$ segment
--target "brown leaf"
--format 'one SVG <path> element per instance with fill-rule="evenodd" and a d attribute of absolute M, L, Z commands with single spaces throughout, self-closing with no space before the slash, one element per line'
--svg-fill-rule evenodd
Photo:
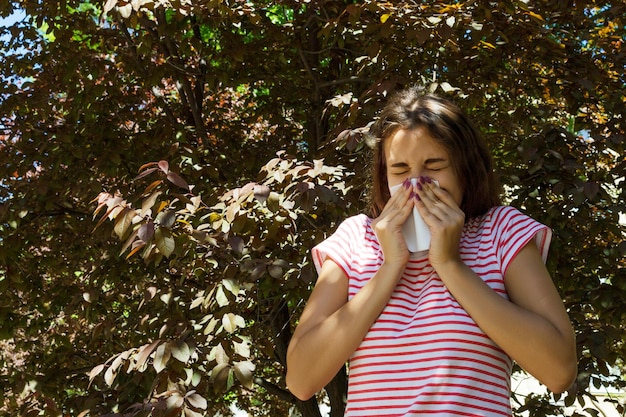
<path fill-rule="evenodd" d="M 138 352 L 134 369 L 141 370 L 144 366 L 147 360 L 153 352 L 161 342 L 160 340 L 155 340 L 157 341 L 152 342 L 141 347 Z"/>
<path fill-rule="evenodd" d="M 155 191 L 157 192 L 152 193 L 149 197 L 143 200 L 140 215 L 143 218 L 154 205 L 156 201 L 156 200 L 161 193 L 160 191 Z"/>
<path fill-rule="evenodd" d="M 188 393 L 186 397 L 187 402 L 193 407 L 197 409 L 202 409 L 202 410 L 206 409 L 208 404 L 206 399 L 196 392 L 192 391 L 193 392 Z"/>
<path fill-rule="evenodd" d="M 213 383 L 216 391 L 224 391 L 228 389 L 230 384 L 230 380 L 232 377 L 232 370 L 229 364 L 223 363 L 215 366 L 211 372 L 211 376 L 210 379 Z"/>
<path fill-rule="evenodd" d="M 135 241 L 131 250 L 128 254 L 125 259 L 127 260 L 135 254 L 144 247 L 146 246 L 145 242 L 139 241 Z"/>
<path fill-rule="evenodd" d="M 167 161 L 163 160 L 162 160 L 158 162 L 158 166 L 166 175 L 169 171 L 169 164 Z"/>
<path fill-rule="evenodd" d="M 134 181 L 136 181 L 145 177 L 154 172 L 158 170 L 158 168 L 151 168 L 142 172 L 136 176 L 133 180 Z"/>
<path fill-rule="evenodd" d="M 132 244 L 134 247 L 134 243 L 137 237 L 138 233 L 138 231 L 136 230 L 127 238 L 126 243 L 125 243 L 120 251 L 120 257 Z"/>
<path fill-rule="evenodd" d="M 167 175 L 167 179 L 172 183 L 183 189 L 188 190 L 189 190 L 189 186 L 186 181 L 177 174 L 173 172 L 168 172 Z"/>
<path fill-rule="evenodd" d="M 262 203 L 266 201 L 270 193 L 270 189 L 267 185 L 256 184 L 254 187 L 254 197 L 259 201 Z"/>
<path fill-rule="evenodd" d="M 170 343 L 166 342 L 159 345 L 155 352 L 155 356 L 153 362 L 153 366 L 156 372 L 159 373 L 166 367 L 169 360 L 171 356 L 171 350 Z"/>
<path fill-rule="evenodd" d="M 157 162 L 150 162 L 145 164 L 144 164 L 139 168 L 138 172 L 140 172 L 149 167 L 154 166 L 158 164 Z"/>
<path fill-rule="evenodd" d="M 139 239 L 146 243 L 150 241 L 154 235 L 155 229 L 154 223 L 150 220 L 141 226 L 137 232 Z"/>
<path fill-rule="evenodd" d="M 210 357 L 214 357 L 215 361 L 219 364 L 226 364 L 228 363 L 230 359 L 229 357 L 220 343 L 211 350 Z"/>
<path fill-rule="evenodd" d="M 248 389 L 252 389 L 253 383 L 253 374 L 255 369 L 255 365 L 249 361 L 243 361 L 239 362 L 234 362 L 234 373 L 238 380 Z"/>
<path fill-rule="evenodd" d="M 192 352 L 188 345 L 185 341 L 179 341 L 171 345 L 171 350 L 172 356 L 178 360 L 183 363 L 187 363 L 189 361 Z"/>
<path fill-rule="evenodd" d="M 149 185 L 148 186 L 144 191 L 145 194 L 149 193 L 155 188 L 160 185 L 163 181 L 161 180 L 156 180 Z"/>
<path fill-rule="evenodd" d="M 89 374 L 90 384 L 92 380 L 104 370 L 105 366 L 104 364 L 99 364 L 101 365 L 98 365 L 91 370 Z"/>

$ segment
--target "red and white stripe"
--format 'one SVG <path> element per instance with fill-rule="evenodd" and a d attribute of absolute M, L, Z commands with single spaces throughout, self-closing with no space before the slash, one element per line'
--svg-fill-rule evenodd
<path fill-rule="evenodd" d="M 347 417 L 436 415 L 457 416 L 511 416 L 510 389 L 511 359 L 486 336 L 452 296 L 428 262 L 426 252 L 412 255 L 403 275 L 388 303 L 350 360 Z M 550 229 L 511 207 L 492 208 L 485 216 L 469 221 L 464 228 L 460 244 L 460 254 L 464 262 L 501 296 L 507 297 L 503 277 L 506 270 L 519 251 L 534 238 L 545 261 L 551 236 Z M 371 227 L 371 219 L 362 214 L 345 220 L 333 235 L 313 249 L 312 254 L 318 272 L 327 256 L 341 267 L 349 278 L 349 298 L 353 297 L 377 271 L 383 260 L 379 244 Z"/>

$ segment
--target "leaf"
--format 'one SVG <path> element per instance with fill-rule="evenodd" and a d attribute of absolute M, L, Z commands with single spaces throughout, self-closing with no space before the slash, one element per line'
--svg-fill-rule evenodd
<path fill-rule="evenodd" d="M 120 257 L 132 244 L 134 248 L 134 242 L 136 242 L 137 234 L 138 236 L 138 231 L 135 231 L 128 237 L 126 243 L 125 243 L 120 251 Z"/>
<path fill-rule="evenodd" d="M 487 42 L 483 40 L 481 40 L 480 43 L 481 44 L 487 48 L 490 49 L 496 49 L 496 47 L 491 43 Z"/>
<path fill-rule="evenodd" d="M 162 228 L 158 228 L 154 233 L 154 237 L 155 243 L 158 249 L 164 256 L 168 258 L 174 252 L 175 246 L 175 239 L 171 236 L 171 232 L 167 229 Z"/>
<path fill-rule="evenodd" d="M 140 370 L 145 366 L 146 362 L 154 350 L 161 343 L 160 339 L 145 345 L 140 348 L 138 352 L 134 369 Z"/>
<path fill-rule="evenodd" d="M 154 205 L 157 199 L 161 193 L 160 191 L 157 191 L 153 193 L 147 198 L 142 201 L 142 207 L 139 215 L 143 218 Z"/>
<path fill-rule="evenodd" d="M 158 162 L 158 166 L 162 171 L 163 173 L 168 174 L 169 170 L 169 164 L 167 161 L 163 160 L 162 160 Z"/>
<path fill-rule="evenodd" d="M 160 180 L 156 180 L 149 185 L 148 186 L 144 191 L 144 193 L 149 193 L 155 188 L 160 185 L 163 181 L 159 179 Z"/>
<path fill-rule="evenodd" d="M 122 6 L 118 6 L 117 8 L 120 13 L 121 16 L 126 19 L 129 18 L 132 11 L 132 5 L 129 3 L 125 4 L 127 5 Z"/>
<path fill-rule="evenodd" d="M 533 18 L 542 21 L 544 21 L 544 18 L 539 14 L 532 11 L 528 11 L 527 14 Z"/>
<path fill-rule="evenodd" d="M 146 243 L 150 241 L 154 235 L 155 231 L 155 226 L 154 224 L 151 220 L 141 225 L 137 233 L 138 237 L 144 242 L 146 242 Z"/>
<path fill-rule="evenodd" d="M 225 363 L 222 363 L 217 365 L 212 369 L 210 379 L 213 383 L 216 391 L 224 391 L 228 389 L 229 381 L 232 377 L 229 375 L 232 370 L 229 364 Z"/>
<path fill-rule="evenodd" d="M 192 409 L 188 407 L 185 407 L 184 412 L 184 417 L 204 417 L 205 415 L 204 413 L 195 411 Z"/>
<path fill-rule="evenodd" d="M 172 210 L 166 210 L 164 211 L 159 213 L 154 221 L 161 226 L 167 228 L 169 228 L 173 226 L 176 220 L 176 213 Z"/>
<path fill-rule="evenodd" d="M 168 362 L 171 356 L 171 351 L 170 342 L 160 344 L 155 352 L 155 356 L 153 362 L 153 366 L 157 373 L 159 373 L 166 368 Z"/>
<path fill-rule="evenodd" d="M 262 203 L 264 203 L 267 199 L 270 193 L 270 189 L 267 185 L 256 184 L 254 187 L 254 192 L 253 190 L 254 196 L 255 198 Z"/>
<path fill-rule="evenodd" d="M 229 333 L 233 333 L 238 329 L 236 328 L 241 328 L 245 327 L 245 320 L 240 316 L 233 313 L 228 313 L 223 316 L 222 321 L 225 330 Z"/>
<path fill-rule="evenodd" d="M 249 361 L 243 361 L 239 362 L 234 362 L 234 373 L 238 380 L 248 389 L 252 389 L 253 385 L 253 374 L 255 369 L 255 365 Z"/>
<path fill-rule="evenodd" d="M 230 358 L 229 357 L 226 353 L 223 347 L 220 343 L 212 349 L 209 355 L 209 359 L 214 359 L 217 363 L 218 364 L 225 364 L 229 363 Z"/>
<path fill-rule="evenodd" d="M 171 353 L 174 358 L 183 363 L 187 363 L 191 356 L 191 350 L 188 345 L 185 341 L 179 341 L 175 342 L 171 348 Z"/>
<path fill-rule="evenodd" d="M 187 402 L 193 407 L 197 409 L 201 409 L 204 410 L 206 409 L 208 404 L 206 399 L 196 392 L 192 392 L 191 394 L 188 393 L 186 397 Z"/>
<path fill-rule="evenodd" d="M 151 162 L 144 164 L 139 168 L 138 172 L 140 172 L 149 167 L 150 167 L 154 166 L 158 164 L 158 162 Z"/>
<path fill-rule="evenodd" d="M 168 172 L 167 175 L 167 179 L 172 183 L 183 189 L 188 190 L 189 190 L 189 186 L 186 181 L 177 174 L 173 172 Z"/>
<path fill-rule="evenodd" d="M 117 5 L 117 0 L 107 0 L 103 8 L 103 11 L 104 15 L 105 15 Z"/>
<path fill-rule="evenodd" d="M 216 292 L 215 298 L 217 302 L 220 307 L 223 307 L 229 304 L 229 301 L 224 291 L 222 286 L 219 286 Z"/>
<path fill-rule="evenodd" d="M 457 88 L 452 86 L 452 85 L 447 82 L 443 82 L 439 85 L 442 90 L 447 93 L 451 91 L 457 90 Z"/>
<path fill-rule="evenodd" d="M 143 178 L 154 172 L 158 170 L 158 168 L 151 168 L 142 172 L 136 176 L 133 180 L 134 181 L 138 181 L 138 180 Z"/>
<path fill-rule="evenodd" d="M 145 242 L 141 241 L 135 241 L 132 246 L 132 248 L 130 252 L 127 255 L 125 259 L 127 260 L 139 251 L 144 247 L 146 246 Z"/>
<path fill-rule="evenodd" d="M 104 370 L 105 366 L 105 364 L 100 364 L 95 367 L 90 371 L 89 376 L 90 382 Z"/>
<path fill-rule="evenodd" d="M 251 345 L 250 341 L 245 338 L 241 338 L 244 340 L 240 343 L 234 341 L 233 344 L 234 350 L 236 354 L 245 358 L 249 358 L 251 353 L 250 347 Z"/>
<path fill-rule="evenodd" d="M 166 404 L 166 408 L 169 410 L 175 410 L 176 414 L 179 414 L 180 409 L 184 404 L 184 399 L 180 394 L 179 392 L 173 392 L 167 397 Z M 172 415 L 172 413 L 169 414 Z"/>
<path fill-rule="evenodd" d="M 223 286 L 231 293 L 236 296 L 239 294 L 240 288 L 238 282 L 232 279 L 223 279 L 222 282 Z"/>
<path fill-rule="evenodd" d="M 104 377 L 105 383 L 110 387 L 112 386 L 114 381 L 117 374 L 117 368 L 112 365 L 106 370 Z"/>

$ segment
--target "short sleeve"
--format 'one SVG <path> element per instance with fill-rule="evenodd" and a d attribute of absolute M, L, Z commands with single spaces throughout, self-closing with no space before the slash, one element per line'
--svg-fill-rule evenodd
<path fill-rule="evenodd" d="M 501 272 L 505 273 L 513 260 L 521 250 L 524 247 L 532 240 L 534 240 L 538 248 L 544 263 L 546 262 L 552 235 L 551 229 L 545 225 L 524 214 L 514 207 L 505 206 L 500 208 L 498 212 L 494 213 L 495 226 L 497 230 L 497 256 L 500 261 Z"/>
<path fill-rule="evenodd" d="M 314 264 L 319 275 L 324 261 L 328 258 L 332 259 L 337 265 L 343 269 L 344 273 L 348 276 L 351 268 L 354 244 L 356 242 L 363 238 L 366 216 L 361 215 L 350 217 L 343 221 L 332 235 L 313 248 L 311 252 Z"/>

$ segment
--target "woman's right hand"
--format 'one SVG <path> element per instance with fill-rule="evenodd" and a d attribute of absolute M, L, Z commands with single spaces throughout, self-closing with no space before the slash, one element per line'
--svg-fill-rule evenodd
<path fill-rule="evenodd" d="M 402 233 L 402 227 L 413 209 L 415 200 L 415 191 L 409 180 L 406 180 L 396 193 L 395 192 L 387 202 L 379 216 L 372 221 L 372 227 L 376 235 L 381 246 L 385 263 L 406 265 L 410 256 L 407 246 Z"/>

